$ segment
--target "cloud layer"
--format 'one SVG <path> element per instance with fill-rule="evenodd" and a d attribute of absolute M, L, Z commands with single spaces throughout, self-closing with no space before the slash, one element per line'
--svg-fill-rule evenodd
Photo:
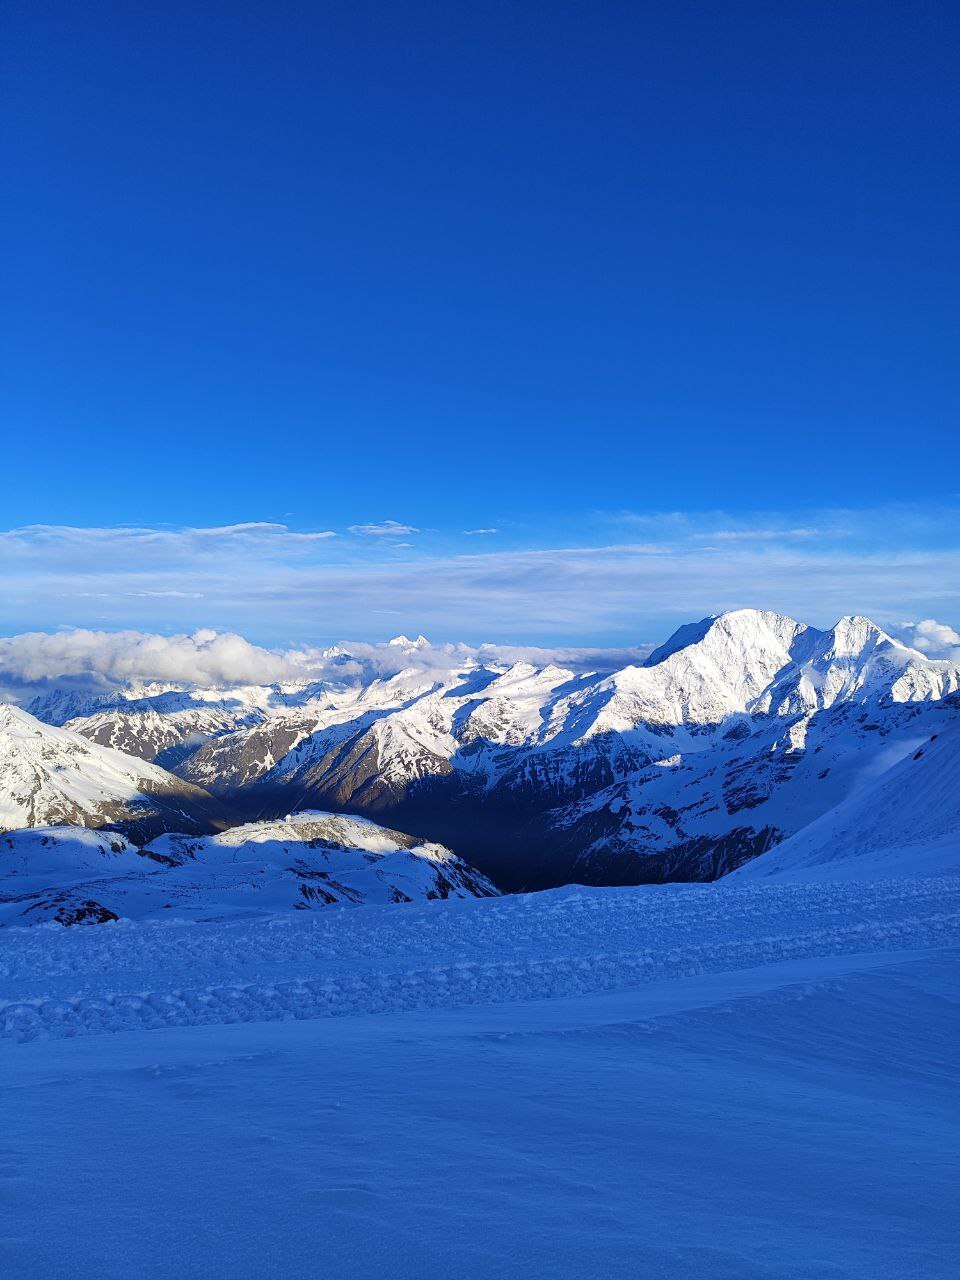
<path fill-rule="evenodd" d="M 168 636 L 127 630 L 115 632 L 75 629 L 53 634 L 38 632 L 0 638 L 0 681 L 12 686 L 38 684 L 54 678 L 108 684 L 147 681 L 211 684 L 266 683 L 303 676 L 305 668 L 294 655 L 275 653 L 255 645 L 237 634 L 220 634 L 211 630 Z"/>
<path fill-rule="evenodd" d="M 204 629 L 190 634 L 163 635 L 129 630 L 113 632 L 84 628 L 54 633 L 35 632 L 0 638 L 0 697 L 19 701 L 51 685 L 101 691 L 124 685 L 163 684 L 204 686 L 229 686 L 325 679 L 338 682 L 355 678 L 388 677 L 415 667 L 428 676 L 477 660 L 507 666 L 522 660 L 544 665 L 552 661 L 577 671 L 611 670 L 644 660 L 652 646 L 616 649 L 448 644 L 420 647 L 349 642 L 331 649 L 268 649 L 251 643 L 241 635 Z"/>
<path fill-rule="evenodd" d="M 899 629 L 900 635 L 912 646 L 929 657 L 960 662 L 960 633 L 951 626 L 932 619 L 927 619 L 914 623 L 903 623 Z"/>
<path fill-rule="evenodd" d="M 837 513 L 806 522 L 762 515 L 738 525 L 722 513 L 622 515 L 593 520 L 593 537 L 550 544 L 547 533 L 525 530 L 526 541 L 541 537 L 547 545 L 519 545 L 515 531 L 490 543 L 472 536 L 424 533 L 412 547 L 399 534 L 414 527 L 389 520 L 353 528 L 380 532 L 350 538 L 325 529 L 301 533 L 270 521 L 187 529 L 30 527 L 0 533 L 0 590 L 7 632 L 54 631 L 64 628 L 192 634 L 206 630 L 245 634 L 265 646 L 321 646 L 353 634 L 377 641 L 397 632 L 517 645 L 627 645 L 659 641 L 678 624 L 731 608 L 753 606 L 775 609 L 825 627 L 845 613 L 864 613 L 893 630 L 906 618 L 922 618 L 905 633 L 926 653 L 955 648 L 960 608 L 960 543 L 956 513 L 928 518 L 903 512 Z"/>
<path fill-rule="evenodd" d="M 421 532 L 415 527 L 389 519 L 378 523 L 357 524 L 349 526 L 349 532 L 358 535 L 368 537 L 403 537 Z"/>

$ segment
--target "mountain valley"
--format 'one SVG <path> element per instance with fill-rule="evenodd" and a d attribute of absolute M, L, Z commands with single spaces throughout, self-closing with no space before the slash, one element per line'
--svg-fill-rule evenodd
<path fill-rule="evenodd" d="M 539 889 L 571 882 L 598 885 L 717 879 L 810 828 L 913 753 L 960 722 L 960 666 L 911 650 L 865 618 L 847 617 L 825 632 L 775 613 L 744 609 L 683 627 L 640 665 L 588 672 L 550 663 L 494 663 L 464 656 L 459 649 L 397 638 L 398 671 L 381 675 L 342 650 L 332 651 L 329 677 L 297 684 L 224 688 L 133 686 L 84 696 L 54 688 L 6 714 L 22 727 L 31 714 L 44 722 L 34 732 L 68 745 L 68 774 L 84 741 L 101 762 L 125 760 L 132 786 L 154 795 L 148 821 L 143 800 L 112 798 L 89 806 L 52 799 L 57 771 L 38 784 L 34 801 L 3 812 L 27 816 L 7 826 L 75 821 L 150 836 L 161 830 L 207 830 L 311 809 L 360 815 L 448 846 L 504 890 Z M 191 818 L 178 824 L 155 798 L 164 789 Z"/>

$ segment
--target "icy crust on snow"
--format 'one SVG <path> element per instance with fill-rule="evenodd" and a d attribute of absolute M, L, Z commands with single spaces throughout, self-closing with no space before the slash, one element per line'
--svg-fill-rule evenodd
<path fill-rule="evenodd" d="M 400 911 L 384 908 L 217 924 L 115 924 L 95 929 L 7 929 L 0 937 L 0 1036 L 21 1040 L 97 1035 L 123 1030 L 375 1014 L 572 997 L 631 988 L 686 976 L 736 971 L 810 957 L 896 952 L 955 945 L 960 924 L 960 876 L 854 884 L 670 886 L 639 889 L 567 889 L 532 895 L 416 906 Z"/>
<path fill-rule="evenodd" d="M 305 811 L 282 820 L 246 824 L 208 838 L 166 833 L 141 847 L 115 833 L 75 827 L 46 827 L 0 834 L 0 924 L 101 924 L 118 918 L 147 919 L 172 916 L 205 920 L 326 907 L 496 895 L 497 890 L 486 878 L 442 846 L 384 828 L 366 819 Z"/>

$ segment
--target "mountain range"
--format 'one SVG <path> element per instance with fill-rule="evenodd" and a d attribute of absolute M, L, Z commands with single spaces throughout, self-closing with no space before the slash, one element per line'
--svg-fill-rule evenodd
<path fill-rule="evenodd" d="M 197 835 L 310 810 L 357 815 L 444 844 L 503 890 L 539 889 L 573 881 L 597 885 L 716 879 L 777 848 L 785 857 L 804 833 L 835 832 L 827 816 L 850 814 L 891 777 L 904 794 L 914 789 L 913 773 L 895 770 L 935 737 L 942 742 L 930 755 L 955 772 L 956 757 L 943 754 L 960 720 L 960 665 L 923 656 L 863 617 L 846 617 L 826 631 L 770 611 L 739 610 L 684 626 L 640 663 L 589 672 L 562 665 L 482 660 L 458 649 L 397 637 L 398 673 L 382 676 L 345 648 L 330 651 L 332 676 L 321 681 L 209 689 L 145 683 L 89 693 L 65 685 L 48 688 L 24 709 L 8 707 L 0 714 L 0 826 L 23 827 L 60 823 L 109 827 L 143 845 L 165 830 Z"/>

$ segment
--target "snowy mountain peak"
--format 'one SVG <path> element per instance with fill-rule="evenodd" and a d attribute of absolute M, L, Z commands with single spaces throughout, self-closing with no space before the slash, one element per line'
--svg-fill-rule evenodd
<path fill-rule="evenodd" d="M 790 660 L 790 651 L 797 639 L 812 629 L 792 618 L 774 612 L 755 609 L 740 609 L 708 617 L 698 622 L 682 626 L 659 648 L 646 659 L 644 667 L 656 667 L 682 651 L 699 650 L 718 655 L 728 667 L 731 661 L 749 661 L 752 655 L 775 653 Z"/>
<path fill-rule="evenodd" d="M 859 615 L 849 615 L 841 618 L 829 634 L 831 642 L 830 656 L 839 657 L 854 657 L 859 656 L 882 645 L 898 648 L 911 655 L 912 651 L 892 638 L 870 619 Z"/>
<path fill-rule="evenodd" d="M 401 634 L 389 640 L 388 644 L 390 647 L 406 649 L 419 650 L 431 647 L 430 642 L 426 637 L 421 634 L 412 640 L 403 634 Z"/>
<path fill-rule="evenodd" d="M 239 826 L 209 837 L 173 833 L 160 836 L 145 844 L 116 834 L 67 825 L 19 830 L 0 835 L 0 925 L 54 921 L 64 925 L 108 922 L 121 917 L 140 919 L 180 917 L 206 919 L 321 908 L 332 904 L 347 906 L 498 896 L 494 884 L 444 846 L 377 825 L 369 819 L 311 811 Z"/>
<path fill-rule="evenodd" d="M 867 617 L 849 616 L 823 631 L 771 610 L 738 609 L 682 627 L 642 665 L 614 665 L 590 671 L 514 651 L 495 660 L 460 646 L 428 647 L 424 638 L 395 637 L 393 662 L 351 664 L 346 679 L 280 688 L 143 692 L 126 700 L 120 693 L 66 726 L 72 739 L 143 755 L 216 796 L 234 816 L 273 815 L 303 806 L 366 813 L 427 832 L 511 885 L 560 881 L 564 876 L 604 884 L 621 875 L 713 875 L 755 855 L 841 801 L 872 761 L 886 761 L 894 742 L 909 742 L 956 716 L 960 664 L 928 659 L 895 641 Z M 0 799 L 33 791 L 51 797 L 76 766 L 75 755 L 50 742 L 53 765 L 36 784 L 20 777 L 24 752 L 14 753 L 0 769 Z M 56 820 L 101 823 L 104 818 L 44 807 L 7 825 Z M 634 869 L 647 853 L 659 859 L 656 873 Z M 137 778 L 141 763 L 120 758 Z M 550 858 L 567 859 L 557 870 L 546 865 Z M 138 795 L 147 783 L 127 783 Z"/>

